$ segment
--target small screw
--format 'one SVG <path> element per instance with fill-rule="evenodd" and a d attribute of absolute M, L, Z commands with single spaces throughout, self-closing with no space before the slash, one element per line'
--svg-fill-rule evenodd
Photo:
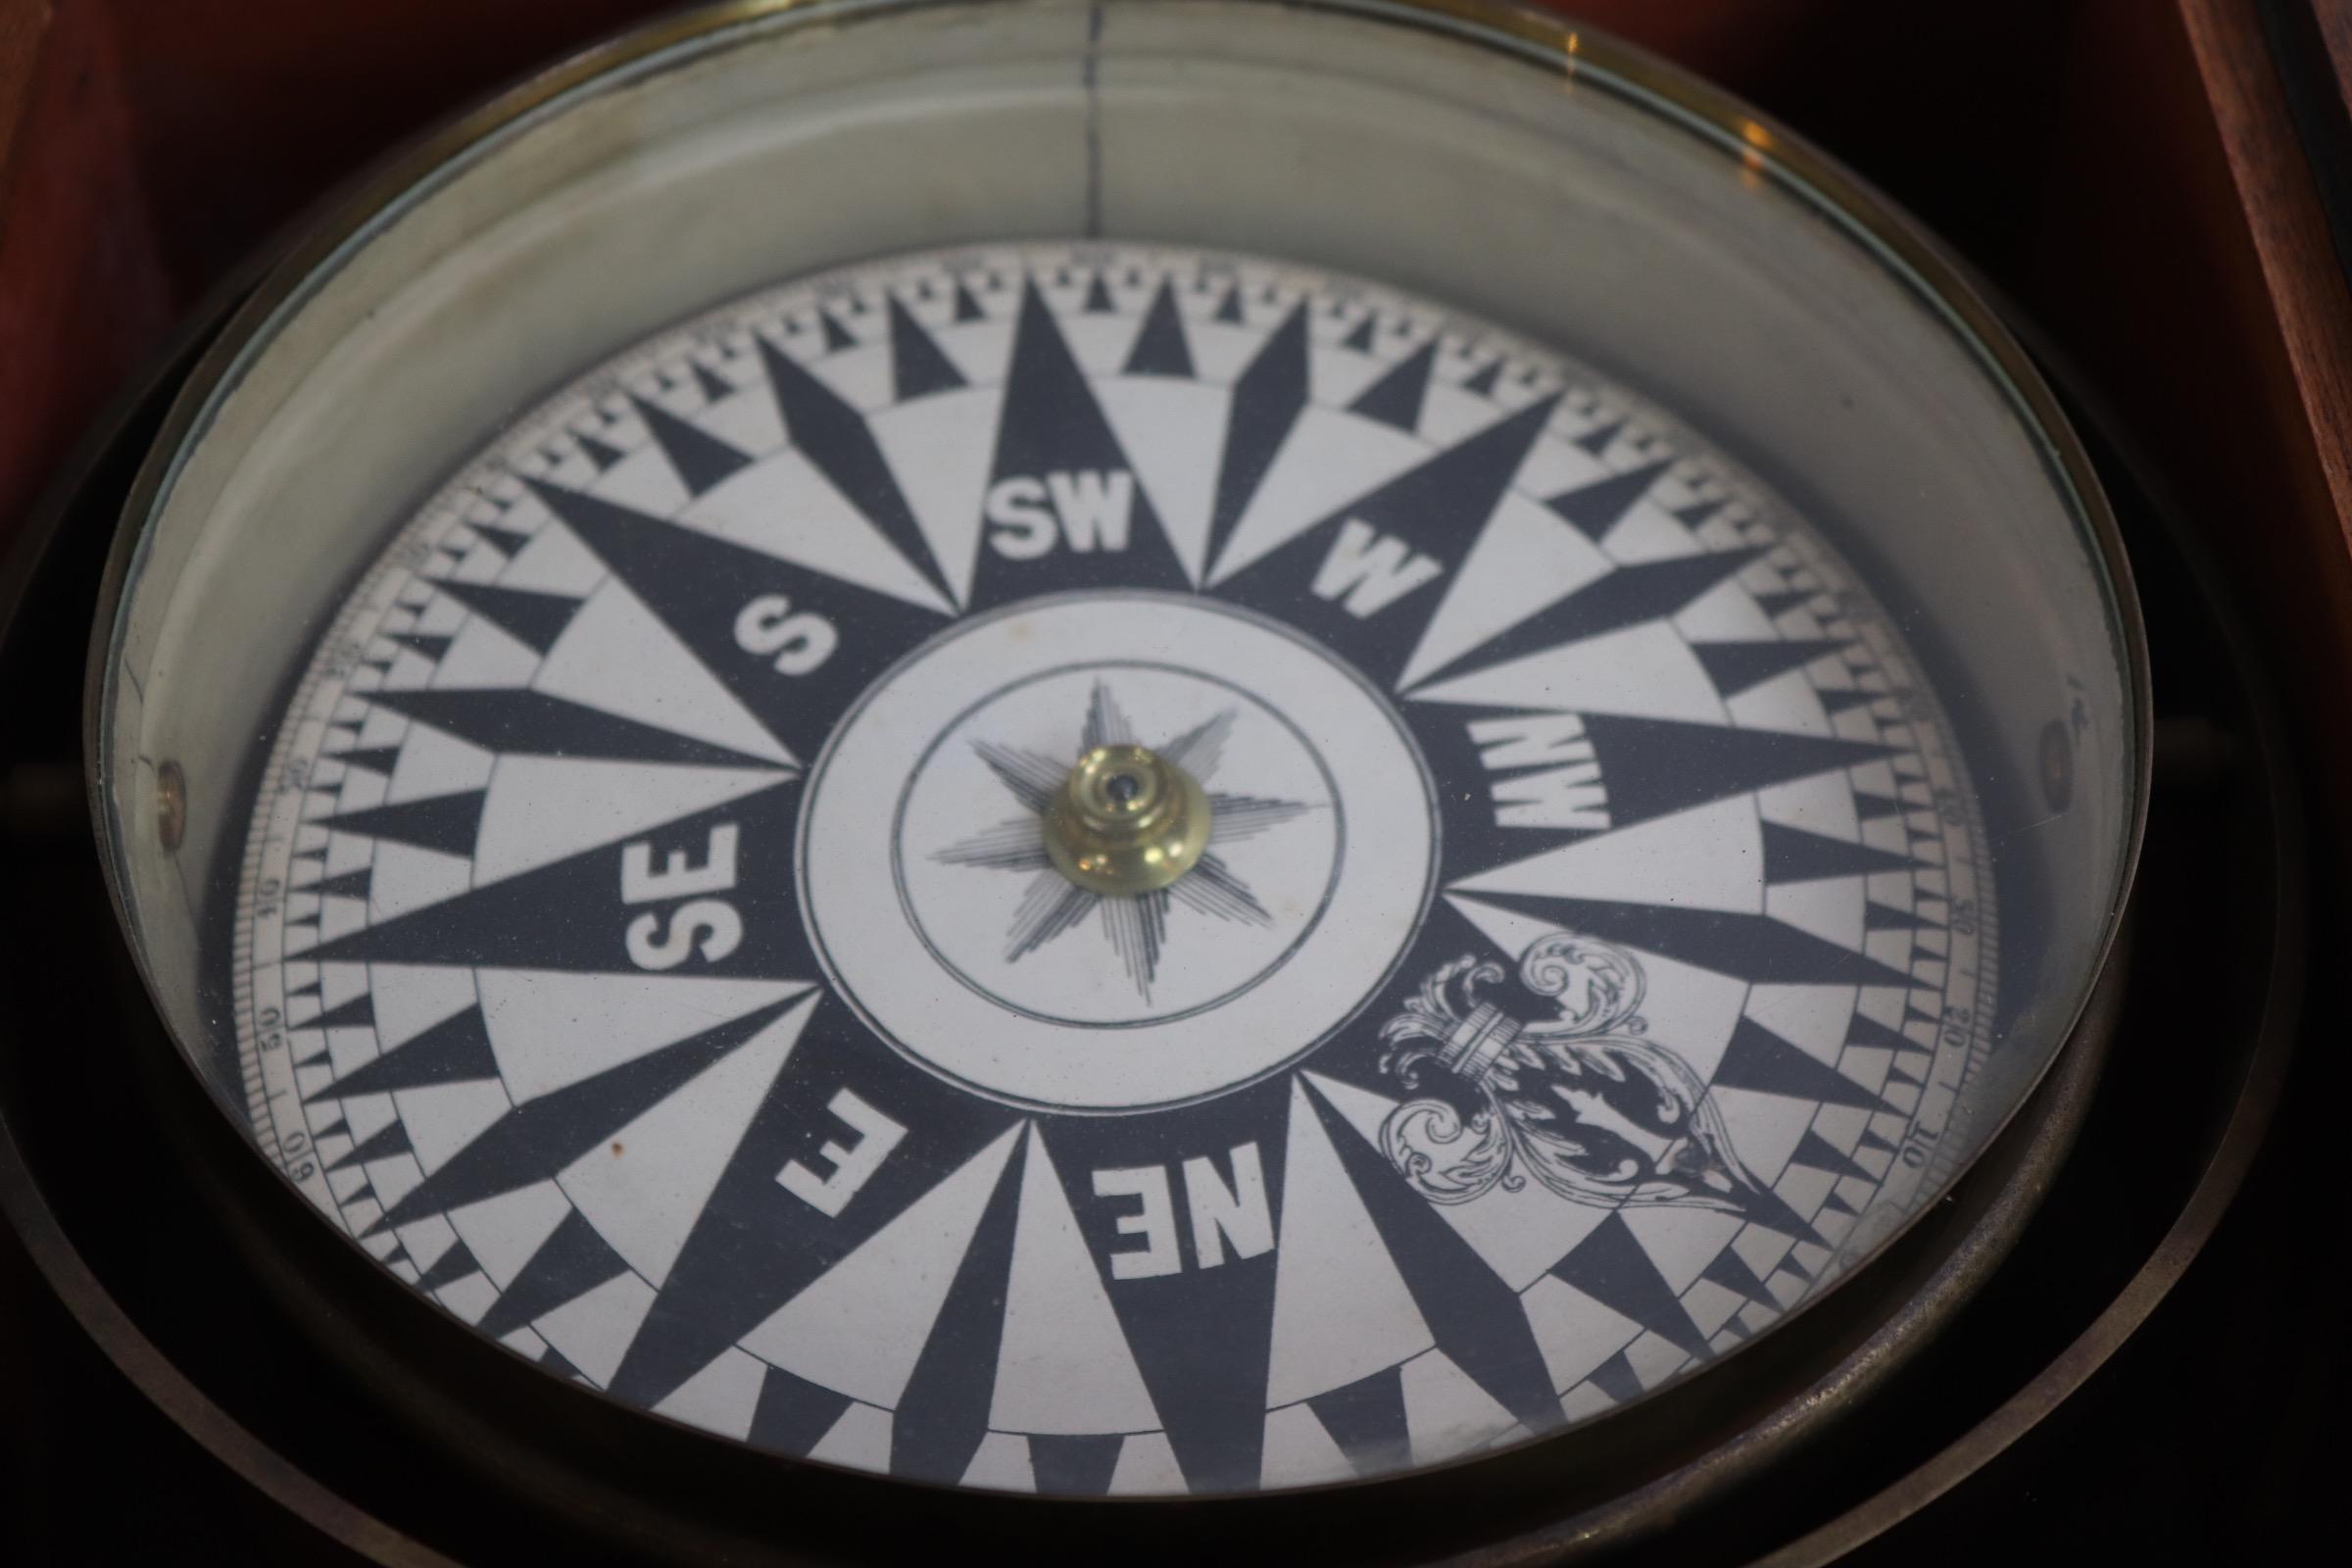
<path fill-rule="evenodd" d="M 156 794 L 157 829 L 160 846 L 168 853 L 176 852 L 183 839 L 186 823 L 186 788 L 183 768 L 174 760 L 166 760 L 157 767 Z"/>

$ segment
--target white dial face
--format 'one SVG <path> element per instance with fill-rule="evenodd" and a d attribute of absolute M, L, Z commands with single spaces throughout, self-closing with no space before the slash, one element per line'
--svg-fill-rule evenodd
<path fill-rule="evenodd" d="M 951 1486 L 1067 1494 L 1249 1492 L 1393 1473 L 1530 1440 L 1642 1396 L 1786 1318 L 1927 1200 L 1953 1099 L 1986 1047 L 1994 969 L 1975 799 L 1932 690 L 1871 592 L 1797 516 L 1670 421 L 1558 356 L 1375 286 L 1284 265 L 1178 249 L 1047 244 L 892 259 L 735 303 L 595 368 L 506 431 L 401 526 L 288 682 L 222 941 L 256 1139 L 325 1216 L 466 1325 L 619 1400 L 774 1451 Z M 1199 784 L 1212 820 L 1197 864 L 1152 892 L 1091 893 L 1056 869 L 1050 807 L 1082 752 L 1144 745 Z"/>

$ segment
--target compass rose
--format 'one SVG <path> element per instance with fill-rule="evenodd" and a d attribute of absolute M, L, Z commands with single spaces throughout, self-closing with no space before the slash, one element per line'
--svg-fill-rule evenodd
<path fill-rule="evenodd" d="M 1176 1494 L 1281 1488 L 1472 1451 L 1633 1399 L 1780 1320 L 1913 1199 L 1990 1003 L 1989 903 L 1961 766 L 1895 632 L 1842 564 L 1718 462 L 1570 365 L 1386 292 L 1230 257 L 1046 247 L 908 258 L 748 300 L 549 403 L 419 517 L 321 646 L 267 761 L 233 940 L 251 1025 L 238 1057 L 282 1166 L 373 1255 L 482 1335 L 634 1404 L 784 1453 L 955 1486 Z"/>

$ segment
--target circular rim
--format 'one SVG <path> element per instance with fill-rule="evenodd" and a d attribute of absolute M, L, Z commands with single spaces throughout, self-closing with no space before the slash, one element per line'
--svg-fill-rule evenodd
<path fill-rule="evenodd" d="M 2104 925 L 2063 1016 L 2059 1042 L 1946 1180 L 1947 1193 L 2001 1140 L 2084 1025 L 2100 985 L 2115 973 L 2117 949 L 2144 837 L 2153 763 L 2153 709 L 2144 626 L 2120 534 L 2090 458 L 2030 357 L 1972 283 L 1964 267 L 1884 196 L 1818 149 L 1725 92 L 1645 51 L 1516 0 L 1250 0 L 1445 35 L 1536 65 L 1571 84 L 1613 92 L 1661 116 L 1806 203 L 1861 247 L 1949 329 L 2002 391 L 2074 510 L 2091 558 L 2107 581 L 2132 733 L 2129 812 Z M 143 985 L 156 992 L 128 893 L 123 845 L 108 817 L 105 720 L 117 691 L 120 610 L 163 501 L 220 401 L 292 310 L 415 191 L 460 166 L 484 143 L 675 49 L 756 24 L 817 25 L 884 18 L 901 12 L 978 4 L 980 0 L 721 0 L 644 24 L 566 58 L 431 132 L 359 180 L 320 222 L 279 257 L 206 351 L 180 389 L 131 486 L 100 587 L 84 687 L 84 770 L 103 876 Z M 1935 1204 L 1919 1210 L 1815 1297 L 1817 1302 L 1853 1278 Z M 1957 1307 L 1965 1290 L 1913 1302 L 1930 1322 Z"/>
<path fill-rule="evenodd" d="M 436 1568 L 451 1561 L 412 1536 L 320 1487 L 302 1467 L 259 1438 L 166 1358 L 88 1264 L 49 1207 L 0 1113 L 0 1205 L 53 1291 L 113 1365 L 170 1419 L 244 1481 L 329 1537 L 378 1562 Z M 2226 1211 L 2262 1135 L 2290 1046 L 2291 1007 L 2274 1004 L 2250 1050 L 2238 1107 L 2171 1232 L 2114 1297 L 2136 1303 L 2132 1312 L 2110 1311 L 1981 1429 L 1997 1448 L 2022 1437 L 2097 1370 L 2184 1272 Z M 1788 1568 L 1824 1560 L 1917 1512 L 1972 1469 L 1958 1444 L 1910 1478 L 1770 1559 Z M 119 449 L 141 410 L 161 401 L 193 355 L 176 345 L 95 430 L 87 462 L 75 462 L 28 526 L 11 564 L 23 567 L 42 536 L 50 535 L 98 464 L 95 454 Z M 2265 757 L 2276 764 L 2279 748 L 2276 710 L 2262 707 L 2258 725 Z M 178 343 L 198 341 L 227 309 L 220 300 L 198 313 Z M 0 623 L 28 585 L 18 572 L 0 583 Z M 2064 1149 L 2044 1142 L 2028 1171 L 2055 1172 Z M 1476 1555 L 1488 1564 L 1552 1553 L 1494 1547 Z M 2280 827 L 2280 867 L 2290 875 L 2299 869 L 2287 828 Z M 2271 986 L 2291 989 L 2299 967 L 2281 957 Z M 2044 1094 L 2069 1080 L 2070 1054 Z M 2275 807 L 2285 803 L 2282 783 L 2270 791 Z M 2232 646 L 2240 675 L 2246 671 L 2242 646 Z M 2281 909 L 2291 904 L 2292 888 L 2281 892 Z"/>

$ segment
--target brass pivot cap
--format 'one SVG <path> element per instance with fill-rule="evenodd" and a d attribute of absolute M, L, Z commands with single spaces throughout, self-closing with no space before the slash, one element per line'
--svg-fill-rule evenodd
<path fill-rule="evenodd" d="M 1055 867 L 1074 884 L 1100 895 L 1133 895 L 1167 887 L 1196 865 L 1208 841 L 1212 813 L 1203 788 L 1186 771 L 1141 745 L 1097 746 L 1083 755 L 1048 805 L 1044 818 L 1046 844 Z"/>

